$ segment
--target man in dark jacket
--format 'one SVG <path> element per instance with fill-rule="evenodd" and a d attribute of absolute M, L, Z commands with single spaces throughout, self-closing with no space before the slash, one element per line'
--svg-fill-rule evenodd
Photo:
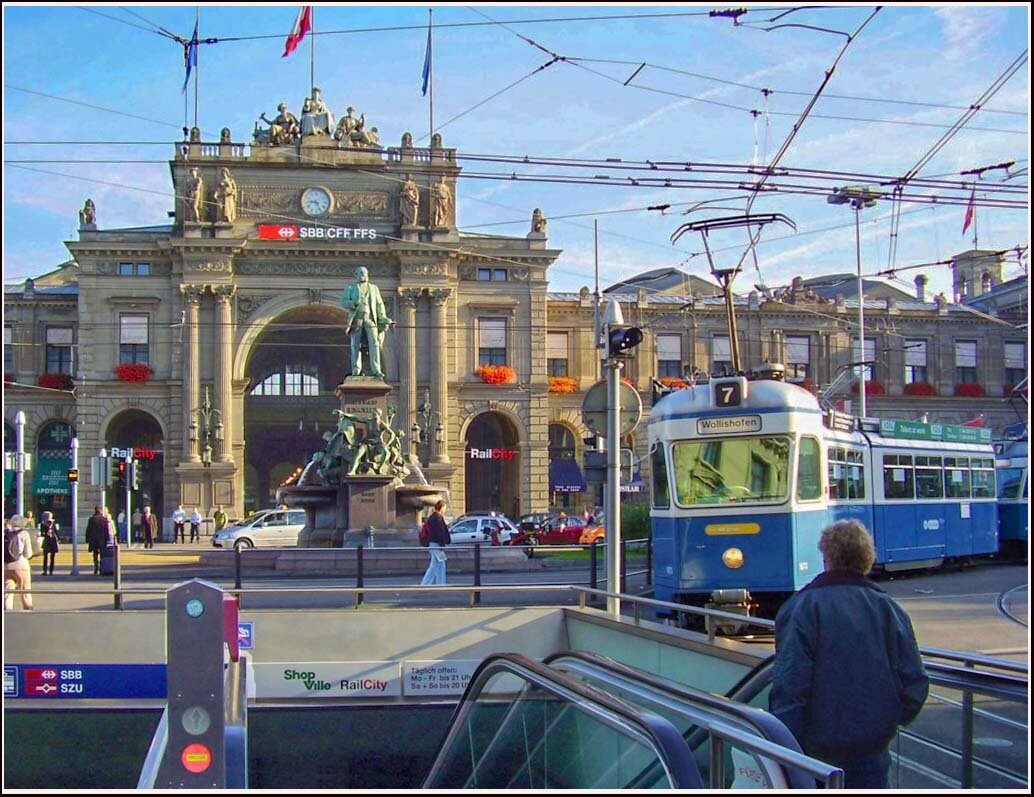
<path fill-rule="evenodd" d="M 890 744 L 899 726 L 908 724 L 918 715 L 927 697 L 928 682 L 909 617 L 887 594 L 865 577 L 876 559 L 870 534 L 856 519 L 834 523 L 823 531 L 818 546 L 823 555 L 825 571 L 783 605 L 776 618 L 776 652 L 769 709 L 795 734 L 805 753 L 845 770 L 845 788 L 888 788 Z"/>
<path fill-rule="evenodd" d="M 437 584 L 446 586 L 446 555 L 443 548 L 451 542 L 451 537 L 443 514 L 446 503 L 440 499 L 435 505 L 433 511 L 427 520 L 430 531 L 429 548 L 430 560 L 429 565 L 421 581 L 422 586 Z"/>
<path fill-rule="evenodd" d="M 95 506 L 95 512 L 88 521 L 85 536 L 89 552 L 93 554 L 94 574 L 101 574 L 101 559 L 107 532 L 108 520 L 101 506 Z"/>

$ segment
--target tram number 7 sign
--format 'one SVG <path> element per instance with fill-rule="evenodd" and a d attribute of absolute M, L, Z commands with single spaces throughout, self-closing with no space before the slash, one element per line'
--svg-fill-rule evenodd
<path fill-rule="evenodd" d="M 743 380 L 737 379 L 738 380 L 722 381 L 713 383 L 713 402 L 716 407 L 736 407 L 742 404 L 744 397 L 744 385 Z"/>

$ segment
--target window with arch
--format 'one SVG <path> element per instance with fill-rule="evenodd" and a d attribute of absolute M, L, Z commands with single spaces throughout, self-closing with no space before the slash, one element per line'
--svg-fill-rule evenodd
<path fill-rule="evenodd" d="M 251 394 L 255 396 L 319 396 L 319 371 L 317 365 L 310 364 L 302 365 L 286 365 L 283 370 L 268 375 L 251 390 Z"/>
<path fill-rule="evenodd" d="M 552 422 L 549 426 L 549 458 L 551 461 L 557 459 L 575 459 L 575 438 L 573 433 L 569 428 L 562 424 Z"/>

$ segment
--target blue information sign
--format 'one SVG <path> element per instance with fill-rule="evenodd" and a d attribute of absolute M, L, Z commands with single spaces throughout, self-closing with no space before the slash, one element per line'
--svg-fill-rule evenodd
<path fill-rule="evenodd" d="M 238 643 L 240 649 L 253 649 L 254 632 L 253 623 L 249 622 L 247 623 L 238 623 Z"/>
<path fill-rule="evenodd" d="M 138 699 L 165 699 L 167 695 L 167 669 L 165 663 L 143 664 L 30 664 L 4 665 L 4 698 L 52 699 L 106 699 L 115 698 Z"/>

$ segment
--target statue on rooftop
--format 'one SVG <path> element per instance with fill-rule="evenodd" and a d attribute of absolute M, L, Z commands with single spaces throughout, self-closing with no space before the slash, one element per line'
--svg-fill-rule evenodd
<path fill-rule="evenodd" d="M 285 102 L 279 102 L 278 107 L 278 114 L 272 121 L 267 119 L 264 112 L 259 116 L 262 121 L 269 125 L 268 134 L 268 143 L 274 146 L 293 143 L 299 138 L 301 129 L 297 117 L 288 110 Z"/>
<path fill-rule="evenodd" d="M 96 224 L 96 209 L 93 201 L 91 198 L 87 198 L 82 209 L 79 212 L 80 227 L 83 227 Z"/>
<path fill-rule="evenodd" d="M 315 87 L 312 90 L 312 96 L 305 99 L 302 110 L 300 127 L 302 137 L 313 135 L 331 135 L 334 131 L 333 115 L 322 98 L 320 89 Z"/>

